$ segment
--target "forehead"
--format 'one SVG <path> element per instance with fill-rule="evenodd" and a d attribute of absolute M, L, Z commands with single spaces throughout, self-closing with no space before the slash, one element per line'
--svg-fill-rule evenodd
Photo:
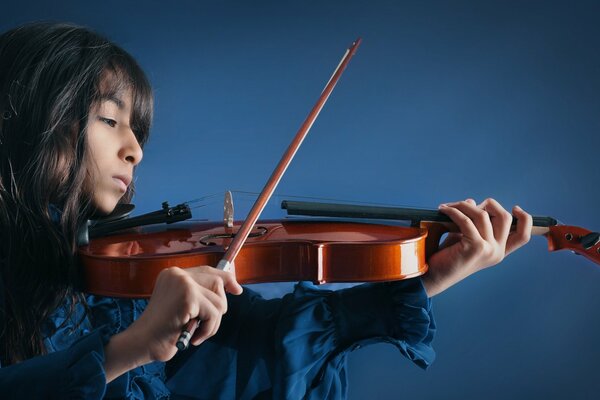
<path fill-rule="evenodd" d="M 102 105 L 108 102 L 108 103 L 112 103 L 122 110 L 127 108 L 129 110 L 132 100 L 132 96 L 131 83 L 128 78 L 124 75 L 122 71 L 107 69 L 101 75 L 98 85 L 98 91 L 99 95 L 96 101 Z"/>
<path fill-rule="evenodd" d="M 98 101 L 98 105 L 101 107 L 108 105 L 112 105 L 117 107 L 121 111 L 130 112 L 131 108 L 132 95 L 130 89 L 127 89 L 116 92 L 106 92 L 99 95 Z"/>

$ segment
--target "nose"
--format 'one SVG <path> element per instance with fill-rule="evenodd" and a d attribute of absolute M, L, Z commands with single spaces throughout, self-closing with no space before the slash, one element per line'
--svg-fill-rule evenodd
<path fill-rule="evenodd" d="M 121 158 L 134 166 L 138 165 L 141 161 L 143 157 L 143 151 L 140 145 L 134 132 L 129 128 L 121 150 Z"/>

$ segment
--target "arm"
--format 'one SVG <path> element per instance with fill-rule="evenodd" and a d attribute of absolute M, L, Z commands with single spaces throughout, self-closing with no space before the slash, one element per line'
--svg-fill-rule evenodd
<path fill-rule="evenodd" d="M 220 325 L 222 316 L 227 310 L 225 291 L 236 294 L 241 293 L 242 289 L 231 274 L 208 266 L 187 269 L 171 268 L 163 270 L 158 276 L 153 293 L 147 307 L 139 319 L 135 321 L 125 330 L 113 336 L 104 348 L 105 354 L 104 366 L 106 373 L 106 381 L 109 382 L 126 372 L 154 361 L 168 361 L 177 353 L 175 344 L 183 326 L 191 319 L 198 318 L 203 322 L 191 338 L 191 344 L 197 346 L 216 333 Z"/>
<path fill-rule="evenodd" d="M 461 233 L 451 233 L 441 246 L 439 251 L 432 255 L 428 261 L 429 269 L 422 279 L 426 291 L 429 297 L 438 294 L 472 274 L 499 263 L 509 254 L 527 243 L 530 239 L 532 224 L 532 217 L 516 205 L 512 210 L 518 221 L 516 229 L 511 233 L 512 216 L 495 199 L 487 199 L 478 205 L 470 198 L 464 201 L 440 205 L 439 210 L 450 217 L 459 229 Z"/>
<path fill-rule="evenodd" d="M 152 361 L 147 357 L 146 352 L 140 340 L 136 340 L 137 336 L 130 328 L 113 336 L 104 348 L 104 367 L 106 378 L 106 384 L 112 381 L 117 377 L 129 371 Z"/>
<path fill-rule="evenodd" d="M 111 337 L 100 329 L 82 337 L 65 348 L 44 356 L 40 356 L 0 369 L 0 392 L 3 398 L 75 398 L 100 399 L 106 396 L 119 395 L 129 384 L 122 380 L 112 389 L 107 383 L 141 365 L 171 358 L 176 351 L 175 343 L 185 322 L 191 318 L 200 317 L 204 322 L 193 337 L 192 344 L 198 344 L 214 334 L 226 309 L 225 290 L 239 293 L 240 288 L 231 274 L 216 270 L 210 267 L 197 267 L 185 271 L 178 268 L 172 268 L 160 274 L 152 297 L 142 316 L 125 330 Z"/>
<path fill-rule="evenodd" d="M 434 354 L 431 344 L 435 330 L 431 302 L 418 278 L 400 281 L 365 284 L 337 291 L 325 290 L 304 281 L 296 285 L 293 293 L 286 294 L 283 298 L 264 299 L 258 294 L 247 288 L 242 296 L 229 296 L 229 309 L 217 334 L 201 346 L 179 354 L 166 364 L 167 385 L 174 395 L 193 397 L 195 393 L 202 392 L 205 398 L 219 399 L 264 397 L 282 399 L 315 398 L 343 399 L 347 384 L 346 358 L 348 354 L 361 346 L 382 342 L 394 345 L 403 355 L 424 369 L 433 362 Z M 202 379 L 189 379 L 200 375 Z"/>

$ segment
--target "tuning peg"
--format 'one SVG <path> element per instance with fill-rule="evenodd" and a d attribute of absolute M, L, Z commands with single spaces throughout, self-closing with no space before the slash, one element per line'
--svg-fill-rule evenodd
<path fill-rule="evenodd" d="M 584 249 L 588 250 L 589 249 L 594 246 L 598 243 L 600 242 L 600 233 L 596 232 L 592 232 L 582 237 L 581 237 L 580 241 Z"/>

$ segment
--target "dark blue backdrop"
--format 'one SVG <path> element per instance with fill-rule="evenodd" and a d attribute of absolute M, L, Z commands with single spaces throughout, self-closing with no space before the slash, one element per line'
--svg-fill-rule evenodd
<path fill-rule="evenodd" d="M 565 223 L 600 229 L 600 217 L 597 211 L 600 175 L 597 156 L 600 145 L 600 7 L 597 2 L 501 1 L 496 2 L 304 1 L 203 2 L 194 1 L 99 2 L 1 1 L 0 30 L 37 19 L 69 21 L 93 27 L 129 50 L 141 62 L 156 90 L 156 115 L 153 134 L 137 176 L 139 211 L 155 210 L 163 200 L 182 201 L 228 189 L 258 191 L 305 116 L 349 43 L 359 35 L 365 40 L 280 185 L 280 193 L 419 206 L 436 206 L 441 202 L 472 197 L 479 201 L 491 195 L 510 208 L 515 203 L 537 215 L 553 215 Z M 350 358 L 350 398 L 490 398 L 592 398 L 600 389 L 598 370 L 600 326 L 600 268 L 570 253 L 547 253 L 545 239 L 534 238 L 530 244 L 498 266 L 468 279 L 433 299 L 439 328 L 435 343 L 438 359 L 426 373 L 402 359 L 391 346 L 379 345 L 356 351 Z M 290 288 L 262 288 L 268 296 Z M 274 206 L 266 214 L 276 214 Z"/>

